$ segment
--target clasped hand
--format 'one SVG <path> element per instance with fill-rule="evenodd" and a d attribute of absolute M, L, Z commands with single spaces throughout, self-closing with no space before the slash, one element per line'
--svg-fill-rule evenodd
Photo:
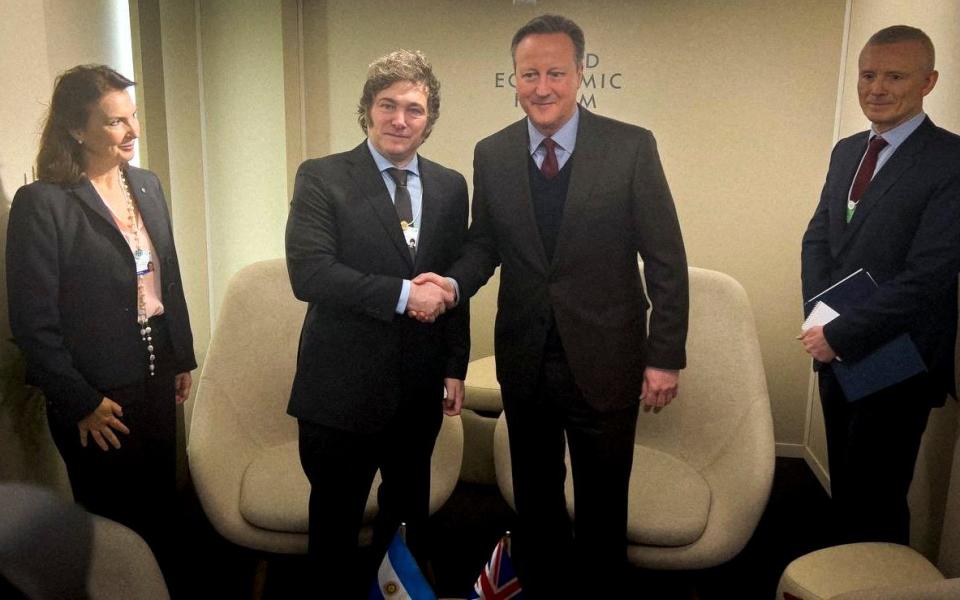
<path fill-rule="evenodd" d="M 424 323 L 433 323 L 441 314 L 455 306 L 455 293 L 452 285 L 449 280 L 435 273 L 425 273 L 419 275 L 411 281 L 411 287 L 407 307 L 407 315 Z"/>
<path fill-rule="evenodd" d="M 823 326 L 818 325 L 810 328 L 798 337 L 806 352 L 814 359 L 822 363 L 828 363 L 835 359 L 837 356 L 827 340 L 823 332 Z"/>

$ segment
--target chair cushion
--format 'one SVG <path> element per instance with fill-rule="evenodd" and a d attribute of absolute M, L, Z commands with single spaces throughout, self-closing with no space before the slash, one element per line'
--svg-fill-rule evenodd
<path fill-rule="evenodd" d="M 960 578 L 954 578 L 937 581 L 920 583 L 901 586 L 892 586 L 847 592 L 834 597 L 830 600 L 957 600 L 960 596 Z"/>
<path fill-rule="evenodd" d="M 265 449 L 249 464 L 242 478 L 239 507 L 242 516 L 251 525 L 269 530 L 296 533 L 306 533 L 308 528 L 308 504 L 310 485 L 300 463 L 297 440 Z M 364 513 L 364 524 L 370 523 L 377 512 L 376 490 L 380 482 L 379 470 L 374 480 Z"/>
<path fill-rule="evenodd" d="M 470 362 L 465 383 L 465 390 L 464 407 L 474 410 L 498 413 L 503 410 L 499 384 L 496 374 L 496 364 L 494 356 L 488 356 Z"/>
<path fill-rule="evenodd" d="M 944 579 L 942 575 L 928 560 L 908 546 L 888 543 L 871 542 L 834 546 L 809 553 L 794 560 L 786 568 L 780 580 L 777 597 L 783 597 L 785 593 L 804 600 L 824 600 L 845 592 L 869 588 L 931 582 Z"/>
<path fill-rule="evenodd" d="M 635 445 L 632 471 L 629 486 L 627 537 L 630 544 L 639 545 L 669 547 L 684 546 L 698 541 L 705 530 L 711 506 L 711 491 L 709 485 L 699 472 L 683 461 L 667 453 L 641 445 Z M 506 419 L 501 415 L 494 436 L 494 441 L 497 482 L 507 504 L 515 509 Z M 568 514 L 575 519 L 575 498 L 569 451 L 567 447 L 565 460 L 567 469 L 565 488 Z"/>
<path fill-rule="evenodd" d="M 699 472 L 681 460 L 671 455 L 649 447 L 637 445 L 634 451 L 633 467 L 630 480 L 627 536 L 630 543 L 657 546 L 683 546 L 697 541 L 705 530 L 711 504 L 711 491 L 709 485 Z"/>
<path fill-rule="evenodd" d="M 297 439 L 262 449 L 245 469 L 240 486 L 240 514 L 250 525 L 269 530 L 294 533 L 306 533 L 308 529 L 308 504 L 310 485 L 300 463 Z M 461 469 L 463 450 L 463 427 L 460 417 L 445 417 L 436 441 L 431 461 L 430 514 L 436 513 L 453 492 Z M 383 478 L 377 470 L 368 496 L 362 524 L 371 524 L 378 511 L 377 490 Z M 331 487 L 337 482 L 330 482 Z"/>

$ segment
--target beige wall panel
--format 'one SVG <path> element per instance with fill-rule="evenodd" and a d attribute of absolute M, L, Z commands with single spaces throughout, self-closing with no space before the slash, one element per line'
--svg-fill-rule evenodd
<path fill-rule="evenodd" d="M 45 39 L 47 47 L 47 57 L 51 76 L 77 64 L 88 63 L 103 63 L 112 66 L 128 77 L 133 77 L 133 66 L 130 57 L 130 48 L 123 45 L 129 44 L 129 14 L 127 4 L 109 0 L 46 0 L 43 4 L 47 35 Z"/>
<path fill-rule="evenodd" d="M 950 401 L 947 405 L 932 412 L 922 440 L 914 476 L 908 496 L 908 502 L 911 512 L 911 545 L 936 564 L 938 558 L 943 529 L 948 490 L 951 484 L 951 473 L 954 457 L 953 448 L 957 439 L 958 425 L 958 412 L 956 402 Z"/>
<path fill-rule="evenodd" d="M 960 577 L 960 442 L 954 442 L 953 447 L 945 446 L 945 451 L 950 452 L 953 458 L 949 488 L 946 503 L 939 556 L 938 567 L 948 577 Z M 954 426 L 960 429 L 960 418 L 954 420 Z"/>
<path fill-rule="evenodd" d="M 810 389 L 811 401 L 808 408 L 809 412 L 809 418 L 811 423 L 819 424 L 819 430 L 813 435 L 808 435 L 804 449 L 804 458 L 826 491 L 830 494 L 826 439 L 822 432 L 823 415 L 819 392 L 817 377 L 813 375 L 810 380 Z"/>
<path fill-rule="evenodd" d="M 0 4 L 0 71 L 5 81 L 17 81 L 16 91 L 9 87 L 0 96 L 0 124 L 4 133 L 0 138 L 0 195 L 3 201 L 4 226 L 2 235 L 5 239 L 7 207 L 17 188 L 24 184 L 24 177 L 30 178 L 37 149 L 42 121 L 51 92 L 52 78 L 49 74 L 46 51 L 46 29 L 42 0 L 9 0 Z M 6 328 L 6 310 L 0 318 Z M 4 344 L 9 335 L 2 335 Z"/>
<path fill-rule="evenodd" d="M 283 256 L 283 235 L 288 205 L 284 95 L 281 0 L 266 2 L 255 1 L 205 0 L 200 3 L 200 46 L 204 116 L 205 170 L 210 281 L 214 323 L 219 304 L 230 277 L 242 267 L 254 261 Z"/>
<path fill-rule="evenodd" d="M 207 236 L 207 220 L 204 185 L 203 130 L 196 11 L 194 0 L 160 2 L 164 96 L 170 171 L 170 188 L 167 193 L 172 215 L 174 231 L 198 360 L 203 360 L 211 333 Z"/>
<path fill-rule="evenodd" d="M 284 95 L 286 161 L 286 178 L 289 189 L 293 188 L 296 171 L 300 163 L 306 158 L 304 134 L 305 126 L 302 102 L 303 98 L 302 83 L 303 79 L 302 68 L 303 46 L 300 34 L 301 28 L 301 12 L 298 0 L 281 0 Z"/>
<path fill-rule="evenodd" d="M 306 87 L 307 113 L 323 108 L 314 99 L 329 101 L 329 152 L 345 151 L 364 139 L 354 115 L 368 62 L 398 46 L 425 51 L 443 84 L 441 116 L 431 139 L 422 147 L 423 154 L 471 176 L 472 149 L 476 141 L 523 116 L 505 79 L 513 71 L 508 47 L 515 29 L 537 14 L 554 11 L 575 19 L 585 30 L 589 56 L 584 100 L 595 112 L 653 129 L 677 204 L 691 264 L 727 272 L 745 284 L 757 316 L 779 443 L 800 444 L 804 431 L 808 362 L 794 338 L 800 321 L 799 241 L 818 198 L 831 147 L 844 10 L 844 2 L 601 2 L 545 1 L 533 6 L 513 6 L 509 3 L 453 3 L 434 0 L 409 1 L 403 11 L 385 10 L 379 1 L 326 1 L 327 23 L 321 30 L 305 30 L 306 38 L 327 36 L 328 88 Z M 490 349 L 494 293 L 485 289 L 474 304 L 475 356 Z"/>
<path fill-rule="evenodd" d="M 299 90 L 303 95 L 303 146 L 306 158 L 323 156 L 330 153 L 330 122 L 331 116 L 329 108 L 330 66 L 328 58 L 328 21 L 325 1 L 307 0 L 301 3 L 301 13 L 300 30 L 303 36 L 300 42 L 302 54 L 302 77 L 303 87 Z"/>

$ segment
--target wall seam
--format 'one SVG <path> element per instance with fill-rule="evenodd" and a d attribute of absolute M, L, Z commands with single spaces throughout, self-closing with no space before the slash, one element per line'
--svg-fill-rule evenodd
<path fill-rule="evenodd" d="M 300 108 L 299 116 L 300 128 L 300 153 L 299 162 L 303 162 L 307 157 L 307 150 L 306 99 L 305 56 L 304 46 L 305 42 L 304 31 L 303 0 L 298 0 L 297 7 L 298 61 L 299 96 Z"/>
<path fill-rule="evenodd" d="M 211 250 L 212 246 L 210 217 L 211 211 L 208 179 L 206 171 L 208 146 L 207 140 L 203 53 L 202 48 L 202 15 L 201 0 L 194 0 L 194 10 L 198 83 L 198 101 L 200 117 L 201 165 L 200 165 L 203 195 L 204 215 L 204 230 L 207 271 L 208 315 L 210 336 L 212 340 L 215 329 L 215 302 L 213 278 L 212 274 L 214 266 Z"/>
<path fill-rule="evenodd" d="M 846 72 L 847 58 L 850 41 L 850 34 L 852 15 L 852 6 L 853 0 L 846 0 L 845 6 L 844 21 L 840 55 L 834 125 L 832 137 L 832 146 L 839 140 L 844 94 L 844 80 Z M 810 433 L 813 416 L 812 404 L 815 396 L 816 374 L 811 372 L 808 382 L 805 423 L 803 437 L 803 446 L 809 450 Z"/>
<path fill-rule="evenodd" d="M 853 0 L 847 0 L 845 9 L 843 35 L 839 68 L 837 95 L 833 136 L 833 141 L 834 145 L 839 139 L 844 95 L 844 80 L 846 73 L 847 59 L 850 41 L 850 34 L 852 15 L 852 8 Z"/>

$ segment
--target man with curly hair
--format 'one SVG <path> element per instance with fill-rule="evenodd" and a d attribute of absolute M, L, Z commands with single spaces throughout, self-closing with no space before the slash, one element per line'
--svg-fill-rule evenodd
<path fill-rule="evenodd" d="M 439 84 L 422 53 L 398 50 L 372 63 L 359 104 L 359 124 L 368 138 L 350 151 L 304 162 L 298 171 L 286 233 L 287 264 L 295 296 L 309 304 L 301 336 L 297 366 L 288 412 L 299 420 L 301 462 L 311 484 L 309 507 L 309 553 L 314 560 L 316 577 L 325 584 L 325 598 L 360 598 L 375 573 L 361 562 L 357 542 L 370 487 L 378 468 L 383 478 L 378 490 L 379 511 L 374 526 L 373 559 L 382 555 L 400 522 L 407 523 L 407 544 L 419 561 L 425 560 L 425 529 L 429 506 L 431 453 L 444 415 L 459 415 L 469 351 L 469 308 L 465 304 L 447 311 L 450 294 L 433 283 L 412 284 L 418 272 L 446 270 L 457 255 L 466 231 L 468 210 L 467 189 L 463 176 L 417 154 L 439 116 Z M 426 316 L 425 323 L 406 316 L 408 310 Z"/>

